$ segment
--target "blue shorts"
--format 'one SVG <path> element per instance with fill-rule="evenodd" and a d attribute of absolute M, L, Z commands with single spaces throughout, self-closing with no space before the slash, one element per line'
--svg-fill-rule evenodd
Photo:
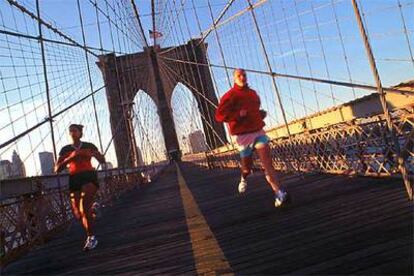
<path fill-rule="evenodd" d="M 264 145 L 268 144 L 270 140 L 268 136 L 266 135 L 259 135 L 261 136 L 257 136 L 254 140 L 254 142 L 247 145 L 241 146 L 239 146 L 240 153 L 240 157 L 242 158 L 251 156 L 256 148 L 262 147 Z"/>

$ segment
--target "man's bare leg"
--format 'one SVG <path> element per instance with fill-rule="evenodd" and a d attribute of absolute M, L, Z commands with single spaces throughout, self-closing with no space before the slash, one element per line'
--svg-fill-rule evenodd
<path fill-rule="evenodd" d="M 241 157 L 241 178 L 238 188 L 239 193 L 243 193 L 246 191 L 247 187 L 247 177 L 251 172 L 253 164 L 252 156 L 244 156 L 246 157 Z"/>
<path fill-rule="evenodd" d="M 267 181 L 272 188 L 275 194 L 275 207 L 280 207 L 289 200 L 289 195 L 280 188 L 280 183 L 278 180 L 277 175 L 272 163 L 271 154 L 270 148 L 268 144 L 263 144 L 256 149 L 262 164 L 262 166 L 265 172 L 265 176 Z"/>
<path fill-rule="evenodd" d="M 276 172 L 272 164 L 272 161 L 270 153 L 270 148 L 268 144 L 263 144 L 262 146 L 256 149 L 260 160 L 261 160 L 262 167 L 264 170 L 266 179 L 269 184 L 272 188 L 276 194 L 279 190 L 279 181 L 278 181 Z"/>

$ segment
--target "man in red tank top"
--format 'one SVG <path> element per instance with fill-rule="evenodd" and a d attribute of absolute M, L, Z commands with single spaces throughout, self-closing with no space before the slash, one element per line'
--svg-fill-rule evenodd
<path fill-rule="evenodd" d="M 57 173 L 61 171 L 66 167 L 69 169 L 69 184 L 70 198 L 73 215 L 76 219 L 80 220 L 87 234 L 87 239 L 83 250 L 90 250 L 96 247 L 98 242 L 94 234 L 93 228 L 94 220 L 92 206 L 94 201 L 94 197 L 99 187 L 97 173 L 91 162 L 91 158 L 94 157 L 101 163 L 105 163 L 105 158 L 92 143 L 84 142 L 80 140 L 83 134 L 83 125 L 73 124 L 69 126 L 69 133 L 74 143 L 64 146 L 59 153 L 59 157 L 55 166 L 55 170 Z"/>
<path fill-rule="evenodd" d="M 228 123 L 230 130 L 230 134 L 234 136 L 240 153 L 241 163 L 241 179 L 238 188 L 239 193 L 245 193 L 247 186 L 247 176 L 251 173 L 253 161 L 251 156 L 256 149 L 265 173 L 266 180 L 272 188 L 275 194 L 275 207 L 280 207 L 288 201 L 289 197 L 287 193 L 279 188 L 276 172 L 272 166 L 271 151 L 269 145 L 270 140 L 263 129 L 266 112 L 260 109 L 260 99 L 257 93 L 248 86 L 246 72 L 242 69 L 236 69 L 234 72 L 234 86 L 226 93 L 223 96 L 216 111 L 216 120 L 220 122 L 224 122 Z"/>

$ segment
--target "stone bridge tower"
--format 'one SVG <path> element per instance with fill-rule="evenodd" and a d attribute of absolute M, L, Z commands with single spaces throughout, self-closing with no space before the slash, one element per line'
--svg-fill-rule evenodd
<path fill-rule="evenodd" d="M 168 59 L 186 60 L 190 62 L 207 64 L 206 51 L 208 46 L 198 40 L 190 40 L 187 44 L 172 48 L 161 49 L 152 47 L 144 48 L 143 52 L 119 56 L 113 54 L 101 55 L 97 63 L 102 72 L 106 88 L 106 94 L 109 107 L 112 134 L 119 167 L 135 167 L 138 162 L 138 155 L 133 126 L 133 115 L 132 108 L 134 99 L 138 91 L 142 90 L 149 95 L 157 107 L 166 147 L 170 158 L 178 158 L 180 151 L 172 114 L 171 101 L 173 90 L 179 82 L 186 86 L 192 93 L 197 101 L 199 110 L 201 114 L 206 141 L 210 148 L 217 148 L 227 141 L 223 125 L 218 123 L 214 119 L 215 106 L 218 102 L 208 66 L 173 61 Z M 162 57 L 157 53 L 163 52 Z"/>

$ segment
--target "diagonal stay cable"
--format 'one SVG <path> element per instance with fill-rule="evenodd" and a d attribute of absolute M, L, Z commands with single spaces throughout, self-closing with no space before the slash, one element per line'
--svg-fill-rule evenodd
<path fill-rule="evenodd" d="M 303 76 L 286 74 L 275 72 L 270 72 L 264 71 L 245 68 L 240 68 L 247 72 L 256 73 L 258 74 L 269 75 L 276 77 L 288 78 L 302 80 L 311 81 L 328 84 L 347 87 L 364 89 L 365 90 L 376 91 L 376 87 L 369 85 L 354 83 L 339 81 L 318 78 L 314 78 Z M 207 66 L 229 69 L 240 69 L 239 67 L 225 66 L 213 64 L 208 65 L 208 64 L 201 63 L 182 60 L 174 59 L 166 57 L 161 56 L 162 60 L 163 59 L 180 63 L 184 63 L 196 65 Z M 389 92 L 393 92 L 398 93 L 404 95 L 410 95 L 410 92 L 390 87 L 383 87 L 384 91 Z"/>
<path fill-rule="evenodd" d="M 46 118 L 42 121 L 17 135 L 11 139 L 1 144 L 0 145 L 0 149 L 16 141 L 44 124 L 52 120 L 63 113 L 82 102 L 98 92 L 104 88 L 106 87 L 102 86 L 91 93 L 82 98 L 70 105 L 49 117 L 50 118 Z"/>

